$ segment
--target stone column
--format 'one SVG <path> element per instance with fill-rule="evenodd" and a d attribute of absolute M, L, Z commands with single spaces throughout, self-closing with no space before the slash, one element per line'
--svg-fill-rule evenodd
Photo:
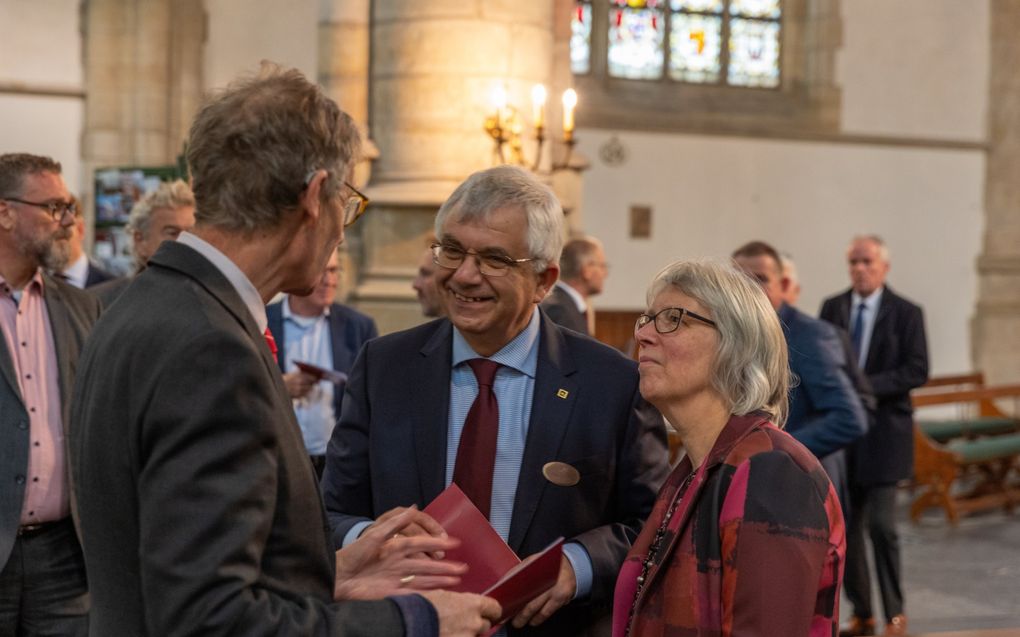
<path fill-rule="evenodd" d="M 989 124 L 989 148 L 986 166 L 985 193 L 985 232 L 982 253 L 978 260 L 979 294 L 976 312 L 972 325 L 973 359 L 975 370 L 984 372 L 989 383 L 1020 382 L 1020 78 L 1015 71 L 1020 65 L 1020 40 L 1015 35 L 1020 32 L 1020 3 L 1015 0 L 991 0 L 991 26 Z"/>
<path fill-rule="evenodd" d="M 511 103 L 529 113 L 531 87 L 536 83 L 550 84 L 553 54 L 553 0 L 465 0 L 458 2 L 404 0 L 372 2 L 370 120 L 374 139 L 380 152 L 367 193 L 373 200 L 371 212 L 364 218 L 362 275 L 353 300 L 376 318 L 383 333 L 422 321 L 410 284 L 440 204 L 468 174 L 493 164 L 493 145 L 482 129 L 484 118 L 491 110 L 491 94 L 497 84 L 505 85 Z"/>

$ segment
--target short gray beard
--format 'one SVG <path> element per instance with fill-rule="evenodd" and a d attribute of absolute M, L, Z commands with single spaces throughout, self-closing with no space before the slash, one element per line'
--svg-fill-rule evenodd
<path fill-rule="evenodd" d="M 70 257 L 70 245 L 66 239 L 67 231 L 38 239 L 22 239 L 22 254 L 31 259 L 38 265 L 50 272 L 57 273 L 61 272 L 69 265 Z"/>

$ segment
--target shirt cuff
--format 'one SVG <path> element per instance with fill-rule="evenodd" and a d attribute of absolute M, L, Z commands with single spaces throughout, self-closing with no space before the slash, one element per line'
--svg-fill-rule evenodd
<path fill-rule="evenodd" d="M 573 600 L 583 599 L 589 596 L 591 592 L 593 584 L 593 567 L 591 559 L 586 549 L 580 543 L 574 542 L 563 544 L 562 550 L 564 555 L 570 563 L 574 571 L 576 582 L 576 589 Z"/>
<path fill-rule="evenodd" d="M 421 595 L 412 594 L 389 597 L 398 607 L 404 623 L 405 631 L 405 637 L 437 637 L 439 633 L 439 621 L 437 612 L 433 605 Z"/>
<path fill-rule="evenodd" d="M 345 535 L 342 543 L 342 547 L 347 547 L 359 538 L 366 528 L 371 525 L 374 521 L 368 520 L 354 524 Z"/>

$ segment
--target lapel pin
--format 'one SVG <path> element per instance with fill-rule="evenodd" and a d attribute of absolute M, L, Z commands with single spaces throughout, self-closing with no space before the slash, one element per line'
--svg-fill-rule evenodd
<path fill-rule="evenodd" d="M 547 463 L 543 466 L 542 472 L 548 481 L 558 486 L 568 487 L 576 485 L 579 481 L 580 475 L 577 469 L 566 463 L 554 461 Z"/>
<path fill-rule="evenodd" d="M 559 389 L 556 394 L 558 398 L 562 399 L 566 399 L 568 397 L 569 393 L 567 390 L 563 389 Z"/>

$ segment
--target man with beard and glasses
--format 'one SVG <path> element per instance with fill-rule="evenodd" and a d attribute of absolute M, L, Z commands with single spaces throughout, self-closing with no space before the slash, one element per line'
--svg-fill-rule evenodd
<path fill-rule="evenodd" d="M 70 397 L 78 356 L 88 333 L 99 314 L 99 301 L 45 272 L 61 272 L 68 264 L 68 243 L 77 208 L 61 176 L 61 165 L 50 158 L 25 154 L 0 154 L 0 326 L 3 332 L 0 347 L 0 426 L 4 432 L 0 450 L 0 630 L 0 636 L 86 635 L 89 600 L 82 552 L 72 519 L 70 475 L 65 446 L 68 431 Z"/>

